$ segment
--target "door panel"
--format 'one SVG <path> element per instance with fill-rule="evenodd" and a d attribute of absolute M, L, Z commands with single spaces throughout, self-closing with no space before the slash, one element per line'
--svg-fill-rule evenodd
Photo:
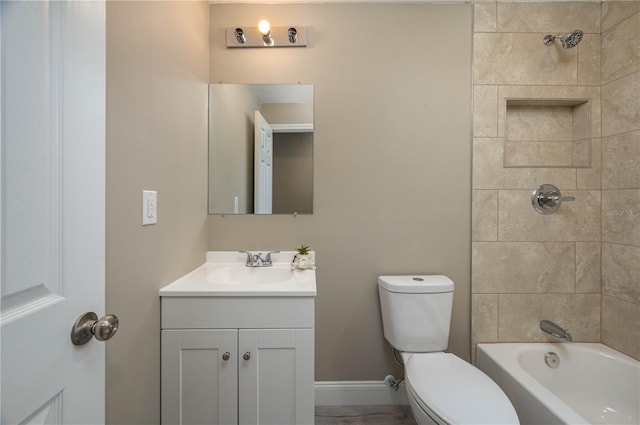
<path fill-rule="evenodd" d="M 1 1 L 0 6 L 1 121 L 1 202 L 0 215 L 2 238 L 0 253 L 0 311 L 2 386 L 2 423 L 104 423 L 104 344 L 95 341 L 83 346 L 73 346 L 70 340 L 70 330 L 76 318 L 86 311 L 104 312 L 104 219 L 105 59 L 105 11 L 103 2 Z"/>
<path fill-rule="evenodd" d="M 254 157 L 254 214 L 272 214 L 273 192 L 273 130 L 269 124 L 259 111 L 255 111 L 254 134 Z"/>

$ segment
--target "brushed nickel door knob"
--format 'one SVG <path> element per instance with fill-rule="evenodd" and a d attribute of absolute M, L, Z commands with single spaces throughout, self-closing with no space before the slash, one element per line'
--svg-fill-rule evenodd
<path fill-rule="evenodd" d="M 94 312 L 87 312 L 80 316 L 73 325 L 71 331 L 71 340 L 74 345 L 82 345 L 88 343 L 94 335 L 96 339 L 100 341 L 105 341 L 113 337 L 117 331 L 119 326 L 119 320 L 116 315 L 110 314 L 106 315 L 99 319 Z"/>
<path fill-rule="evenodd" d="M 228 361 L 230 357 L 230 353 L 229 352 L 225 352 L 224 354 L 223 352 L 222 358 L 224 361 Z"/>
<path fill-rule="evenodd" d="M 249 352 L 245 352 L 243 356 L 244 361 L 245 360 L 249 360 L 251 357 L 251 353 Z"/>

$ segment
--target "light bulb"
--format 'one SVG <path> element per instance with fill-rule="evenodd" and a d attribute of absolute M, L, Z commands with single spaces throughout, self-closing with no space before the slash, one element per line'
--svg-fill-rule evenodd
<path fill-rule="evenodd" d="M 265 36 L 270 34 L 270 25 L 268 21 L 263 19 L 258 24 L 258 28 L 261 34 Z"/>

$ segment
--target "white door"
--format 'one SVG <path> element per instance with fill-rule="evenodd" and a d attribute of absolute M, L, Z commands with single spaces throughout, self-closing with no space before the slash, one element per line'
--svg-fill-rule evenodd
<path fill-rule="evenodd" d="M 1 297 L 0 313 L 1 356 L 1 424 L 82 424 L 105 423 L 104 385 L 105 345 L 95 339 L 80 347 L 71 344 L 70 333 L 74 321 L 87 310 L 104 315 L 105 135 L 105 3 L 100 1 L 4 1 L 0 2 L 1 136 L 1 206 L 0 213 L 2 244 L 0 249 Z"/>
<path fill-rule="evenodd" d="M 259 111 L 255 111 L 254 135 L 254 214 L 272 214 L 273 190 L 273 168 L 272 164 L 273 160 L 273 130 L 269 124 Z"/>

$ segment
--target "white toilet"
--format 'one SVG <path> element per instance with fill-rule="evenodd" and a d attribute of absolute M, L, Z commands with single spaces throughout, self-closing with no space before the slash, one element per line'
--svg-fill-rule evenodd
<path fill-rule="evenodd" d="M 405 366 L 406 388 L 414 416 L 419 425 L 444 424 L 474 425 L 479 424 L 520 424 L 514 408 L 507 397 L 494 381 L 477 368 L 452 354 L 442 352 L 447 349 L 454 288 L 453 281 L 445 276 L 429 275 L 409 276 L 379 276 L 378 284 L 385 337 L 393 347 L 401 353 Z"/>

